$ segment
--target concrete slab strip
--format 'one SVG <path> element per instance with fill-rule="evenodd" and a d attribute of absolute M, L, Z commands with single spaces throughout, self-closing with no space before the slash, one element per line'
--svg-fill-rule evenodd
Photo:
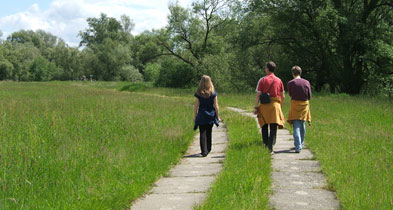
<path fill-rule="evenodd" d="M 196 205 L 202 203 L 206 197 L 206 193 L 210 187 L 210 185 L 215 179 L 218 173 L 221 171 L 225 157 L 225 153 L 228 142 L 227 132 L 225 124 L 221 123 L 219 127 L 214 126 L 212 136 L 212 152 L 206 157 L 202 157 L 200 154 L 199 139 L 199 133 L 196 134 L 192 143 L 188 149 L 184 157 L 180 160 L 178 164 L 171 169 L 168 177 L 163 177 L 155 183 L 151 191 L 144 196 L 132 203 L 131 210 L 186 210 L 191 209 Z"/>

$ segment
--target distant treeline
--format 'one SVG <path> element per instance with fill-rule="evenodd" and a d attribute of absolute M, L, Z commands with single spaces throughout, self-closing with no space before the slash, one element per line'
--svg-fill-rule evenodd
<path fill-rule="evenodd" d="M 147 31 L 135 36 L 131 34 L 134 24 L 128 16 L 124 15 L 118 20 L 101 13 L 101 17 L 87 19 L 88 27 L 79 33 L 80 40 L 80 48 L 70 47 L 62 40 L 44 31 L 17 31 L 0 42 L 0 80 L 29 81 L 70 80 L 80 79 L 84 74 L 88 79 L 91 74 L 94 80 L 153 81 L 157 86 L 178 87 L 194 86 L 203 74 L 210 75 L 218 89 L 235 90 L 248 90 L 254 88 L 263 71 L 266 62 L 273 59 L 278 65 L 277 74 L 285 82 L 291 79 L 290 69 L 294 64 L 303 68 L 303 77 L 309 80 L 316 91 L 342 92 L 352 94 L 362 93 L 392 95 L 393 91 L 393 5 L 390 0 L 296 0 L 292 1 L 282 0 L 195 0 L 190 8 L 184 8 L 175 3 L 169 4 L 168 26 L 157 30 Z"/>

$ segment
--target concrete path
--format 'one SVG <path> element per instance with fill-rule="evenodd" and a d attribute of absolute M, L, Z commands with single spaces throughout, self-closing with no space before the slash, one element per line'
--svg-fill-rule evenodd
<path fill-rule="evenodd" d="M 308 149 L 304 148 L 301 153 L 297 153 L 293 150 L 290 149 L 294 147 L 293 137 L 288 130 L 282 129 L 278 129 L 276 145 L 273 148 L 275 153 L 272 157 L 272 172 L 271 176 L 272 180 L 272 187 L 271 185 L 272 194 L 269 200 L 270 206 L 277 210 L 286 209 L 339 209 L 339 204 L 334 193 L 330 191 L 326 190 L 327 183 L 321 171 L 319 162 L 314 159 L 312 152 Z M 257 121 L 256 115 L 237 108 L 228 107 L 228 109 L 256 119 Z"/>
<path fill-rule="evenodd" d="M 200 153 L 199 138 L 199 133 L 196 134 L 193 142 L 187 151 L 185 156 L 180 160 L 179 164 L 173 167 L 170 171 L 168 177 L 163 177 L 155 183 L 151 191 L 149 192 L 143 197 L 135 201 L 131 206 L 131 210 L 184 210 L 191 209 L 194 205 L 202 203 L 206 197 L 206 193 L 210 187 L 210 185 L 215 179 L 217 174 L 221 171 L 228 142 L 227 131 L 225 125 L 221 122 L 219 127 L 214 126 L 212 136 L 212 150 L 207 157 L 201 157 Z"/>

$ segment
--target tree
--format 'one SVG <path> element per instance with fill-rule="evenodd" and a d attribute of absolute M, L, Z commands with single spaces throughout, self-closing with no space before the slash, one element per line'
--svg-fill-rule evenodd
<path fill-rule="evenodd" d="M 10 79 L 14 68 L 13 67 L 12 63 L 7 60 L 4 56 L 5 50 L 2 44 L 0 44 L 0 80 L 3 80 Z"/>
<path fill-rule="evenodd" d="M 56 66 L 54 63 L 50 62 L 45 58 L 41 56 L 37 56 L 31 63 L 29 67 L 29 71 L 30 81 L 49 81 L 57 77 L 61 74 L 61 72 Z"/>
<path fill-rule="evenodd" d="M 207 56 L 220 54 L 224 48 L 223 39 L 218 33 L 221 27 L 227 23 L 229 19 L 231 1 L 217 0 L 200 0 L 202 1 L 197 1 L 192 4 L 192 9 L 187 9 L 180 6 L 177 3 L 169 5 L 170 14 L 168 17 L 168 26 L 164 29 L 160 30 L 157 38 L 157 42 L 166 52 L 168 54 L 189 66 L 194 70 L 188 73 L 192 74 L 193 81 L 198 80 L 201 75 L 206 73 L 205 58 Z M 167 68 L 162 68 L 161 71 L 163 71 Z"/>
<path fill-rule="evenodd" d="M 78 32 L 81 39 L 80 46 L 85 46 L 90 47 L 94 45 L 98 45 L 103 44 L 106 39 L 109 39 L 119 41 L 127 42 L 134 25 L 130 19 L 126 15 L 121 16 L 121 22 L 112 17 L 109 17 L 105 14 L 101 13 L 100 18 L 88 18 L 87 20 L 88 24 L 88 28 L 83 31 Z"/>
<path fill-rule="evenodd" d="M 130 32 L 133 27 L 133 23 L 127 16 L 123 15 L 119 21 L 111 17 L 107 17 L 104 13 L 98 18 L 88 18 L 87 21 L 89 26 L 85 30 L 80 32 L 79 35 L 82 39 L 79 46 L 86 46 L 87 48 L 86 53 L 92 53 L 93 55 L 89 56 L 90 61 L 89 72 L 96 78 L 100 80 L 120 80 L 121 78 L 120 74 L 122 71 L 122 67 L 132 64 L 132 56 L 131 45 L 133 38 Z"/>
<path fill-rule="evenodd" d="M 339 91 L 354 94 L 359 93 L 371 72 L 369 68 L 372 66 L 378 72 L 382 70 L 382 60 L 386 63 L 387 59 L 372 60 L 368 52 L 375 52 L 374 46 L 379 42 L 389 44 L 385 37 L 392 32 L 392 23 L 391 19 L 392 13 L 390 1 L 381 0 L 361 1 L 338 0 L 326 1 L 319 0 L 297 1 L 276 0 L 272 1 L 253 0 L 249 5 L 252 11 L 258 11 L 270 17 L 270 23 L 274 32 L 269 39 L 282 47 L 283 55 L 289 59 L 287 63 L 297 64 L 305 67 L 305 76 L 309 78 L 316 89 L 321 90 L 324 85 L 328 84 L 331 92 Z"/>

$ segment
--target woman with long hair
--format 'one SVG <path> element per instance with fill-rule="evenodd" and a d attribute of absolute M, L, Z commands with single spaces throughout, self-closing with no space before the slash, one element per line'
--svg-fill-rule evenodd
<path fill-rule="evenodd" d="M 204 158 L 211 151 L 212 139 L 212 128 L 215 123 L 218 127 L 221 120 L 219 116 L 219 108 L 218 104 L 217 95 L 210 77 L 204 74 L 201 79 L 197 90 L 194 96 L 196 97 L 194 107 L 194 116 L 193 120 L 195 124 L 194 129 L 195 131 L 199 126 L 200 134 L 200 142 L 201 154 Z"/>

